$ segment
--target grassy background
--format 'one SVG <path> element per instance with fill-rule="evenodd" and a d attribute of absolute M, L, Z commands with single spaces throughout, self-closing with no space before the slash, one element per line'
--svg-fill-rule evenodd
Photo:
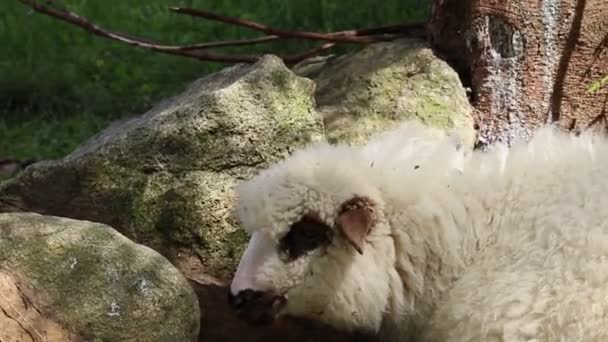
<path fill-rule="evenodd" d="M 226 66 L 226 64 L 202 62 L 150 52 L 92 35 L 77 28 L 35 12 L 15 0 L 2 0 L 0 4 L 0 43 L 3 51 L 0 55 L 0 157 L 35 158 L 58 158 L 68 153 L 81 142 L 115 119 L 143 112 L 161 99 L 178 92 L 190 81 Z M 105 27 L 170 44 L 183 44 L 215 40 L 251 37 L 260 35 L 250 30 L 171 13 L 166 8 L 171 5 L 201 8 L 266 23 L 278 27 L 293 30 L 332 31 L 361 27 L 370 27 L 424 19 L 429 13 L 429 0 L 384 0 L 379 6 L 377 0 L 225 0 L 206 1 L 186 0 L 111 1 L 89 0 L 65 0 L 57 2 Z M 225 49 L 225 52 L 256 52 L 295 53 L 313 45 L 299 41 L 282 41 L 264 45 Z M 349 47 L 345 47 L 331 52 L 340 52 Z"/>

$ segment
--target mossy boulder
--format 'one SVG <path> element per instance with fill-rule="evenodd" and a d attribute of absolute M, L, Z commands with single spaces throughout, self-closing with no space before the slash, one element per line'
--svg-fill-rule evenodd
<path fill-rule="evenodd" d="M 104 223 L 112 226 L 131 239 L 155 249 L 168 258 L 187 275 L 193 278 L 203 274 L 219 281 L 230 279 L 248 238 L 236 225 L 231 216 L 234 184 L 307 144 L 323 140 L 360 144 L 376 132 L 385 130 L 403 120 L 418 119 L 430 125 L 460 131 L 465 143 L 472 143 L 475 135 L 470 106 L 457 74 L 444 62 L 435 56 L 425 42 L 406 39 L 397 41 L 373 44 L 353 53 L 339 57 L 318 57 L 302 63 L 290 70 L 275 56 L 266 56 L 253 65 L 238 64 L 195 81 L 182 93 L 161 103 L 143 115 L 114 123 L 61 160 L 39 162 L 29 167 L 17 177 L 0 185 L 0 211 L 24 210 Z"/>
<path fill-rule="evenodd" d="M 197 296 L 186 278 L 165 258 L 150 248 L 134 243 L 110 227 L 102 224 L 30 213 L 0 213 L 0 289 L 4 288 L 10 296 L 4 298 L 8 307 L 17 312 L 6 315 L 18 321 L 38 312 L 40 318 L 53 321 L 42 325 L 37 319 L 32 321 L 37 327 L 50 328 L 55 335 L 66 331 L 85 340 L 110 341 L 197 341 L 200 325 L 200 310 Z M 32 328 L 26 322 L 21 327 L 26 331 Z M 20 305 L 25 302 L 31 305 Z"/>
<path fill-rule="evenodd" d="M 418 119 L 430 125 L 460 131 L 465 143 L 472 143 L 474 138 L 472 110 L 456 73 L 444 62 L 437 58 L 426 44 L 414 39 L 370 45 L 357 52 L 340 57 L 319 57 L 307 60 L 290 71 L 277 57 L 266 56 L 253 65 L 236 65 L 195 81 L 182 93 L 161 103 L 143 115 L 114 123 L 62 159 L 35 163 L 11 180 L 0 184 L 0 212 L 26 211 L 98 222 L 112 226 L 133 241 L 152 248 L 172 262 L 184 274 L 211 292 L 199 291 L 200 305 L 210 304 L 213 313 L 204 317 L 202 339 L 257 341 L 268 340 L 267 336 L 285 336 L 295 341 L 307 338 L 291 325 L 283 326 L 284 334 L 266 330 L 247 330 L 225 304 L 226 284 L 235 269 L 247 241 L 247 235 L 238 228 L 231 215 L 234 199 L 234 184 L 305 145 L 323 140 L 360 144 L 373 134 L 387 129 L 403 120 Z M 49 255 L 50 260 L 60 266 L 70 261 L 66 253 Z M 90 245 L 101 242 L 93 234 L 79 241 Z M 48 241 L 41 238 L 32 240 L 48 250 Z M 31 262 L 41 273 L 46 263 Z M 95 260 L 95 250 L 81 262 Z M 309 330 L 319 336 L 331 336 L 323 331 Z M 70 272 L 60 268 L 61 278 L 70 276 Z M 56 296 L 63 296 L 63 289 L 52 289 Z M 19 253 L 18 245 L 6 247 Z M 68 300 L 65 308 L 73 308 L 74 303 Z"/>
<path fill-rule="evenodd" d="M 461 136 L 465 144 L 472 145 L 475 138 L 475 133 L 471 107 L 458 75 L 448 64 L 436 56 L 426 42 L 414 39 L 403 39 L 395 41 L 372 44 L 358 51 L 338 57 L 315 58 L 301 62 L 293 68 L 295 73 L 313 79 L 317 85 L 315 93 L 317 109 L 323 116 L 328 140 L 334 142 L 363 143 L 373 134 L 390 128 L 399 122 L 408 119 L 417 119 L 429 125 L 454 131 Z"/>
<path fill-rule="evenodd" d="M 240 179 L 249 177 L 260 168 L 282 158 L 301 146 L 325 139 L 322 119 L 314 107 L 314 81 L 294 75 L 277 56 L 265 56 L 257 63 L 250 65 L 239 64 L 195 81 L 182 93 L 161 103 L 143 115 L 113 124 L 92 138 L 63 159 L 37 163 L 29 167 L 16 178 L 0 186 L 0 212 L 20 208 L 40 213 L 94 221 L 111 225 L 131 239 L 153 248 L 166 256 L 188 275 L 206 274 L 222 279 L 228 278 L 234 269 L 248 237 L 232 221 L 230 213 L 233 202 L 233 185 Z"/>

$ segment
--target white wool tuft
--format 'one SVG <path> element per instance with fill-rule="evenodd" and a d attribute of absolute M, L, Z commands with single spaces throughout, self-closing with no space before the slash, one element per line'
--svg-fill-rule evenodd
<path fill-rule="evenodd" d="M 264 238 L 265 243 L 253 242 L 262 249 L 246 254 L 233 285 L 233 292 L 251 287 L 261 290 L 273 290 L 288 297 L 286 314 L 313 318 L 346 330 L 377 333 L 388 341 L 608 341 L 608 157 L 608 139 L 589 132 L 574 137 L 551 126 L 541 128 L 530 142 L 515 143 L 511 148 L 498 145 L 486 152 L 472 151 L 462 145 L 457 137 L 415 122 L 408 122 L 389 132 L 379 135 L 363 147 L 320 144 L 303 149 L 238 186 L 236 216 L 244 229 Z M 336 232 L 331 244 L 292 261 L 282 259 L 276 247 L 295 221 L 311 213 Z M 345 240 L 335 223 L 342 204 L 356 196 L 364 196 L 374 203 L 375 222 L 360 255 Z"/>

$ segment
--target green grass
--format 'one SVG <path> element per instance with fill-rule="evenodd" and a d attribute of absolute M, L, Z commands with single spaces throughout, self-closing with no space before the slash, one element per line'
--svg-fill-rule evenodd
<path fill-rule="evenodd" d="M 155 53 L 94 36 L 80 29 L 34 12 L 16 0 L 0 1 L 0 42 L 3 51 L 0 55 L 0 158 L 9 156 L 21 158 L 56 158 L 68 153 L 77 145 L 114 119 L 143 112 L 161 99 L 178 92 L 190 81 L 226 66 L 226 64 L 203 62 Z M 332 31 L 360 27 L 370 27 L 424 19 L 428 14 L 430 1 L 412 0 L 384 0 L 379 6 L 377 0 L 224 0 L 208 1 L 186 0 L 110 1 L 88 0 L 66 0 L 60 3 L 105 27 L 171 44 L 183 44 L 215 40 L 251 37 L 260 35 L 250 30 L 171 13 L 165 9 L 172 4 L 205 9 L 258 21 L 282 28 L 297 30 Z M 313 46 L 313 42 L 281 41 L 263 45 L 226 49 L 222 52 L 257 52 L 294 53 Z M 334 51 L 344 51 L 345 47 Z"/>
<path fill-rule="evenodd" d="M 31 117 L 27 120 L 0 121 L 0 142 L 2 142 L 2 149 L 4 156 L 16 156 L 26 159 L 32 158 L 36 159 L 53 158 L 58 158 L 71 151 L 91 135 L 103 129 L 107 123 L 107 119 L 101 116 L 82 112 L 68 116 L 40 115 Z"/>

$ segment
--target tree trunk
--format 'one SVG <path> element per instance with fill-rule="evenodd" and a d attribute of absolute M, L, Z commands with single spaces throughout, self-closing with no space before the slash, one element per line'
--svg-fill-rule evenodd
<path fill-rule="evenodd" d="M 546 122 L 557 122 L 565 129 L 582 129 L 608 114 L 608 88 L 592 94 L 587 91 L 589 84 L 608 73 L 608 0 L 539 0 L 535 1 L 475 0 L 434 0 L 432 17 L 429 27 L 434 45 L 459 72 L 464 83 L 471 88 L 479 139 L 488 143 L 499 141 L 510 144 L 517 139 L 528 138 L 535 129 Z"/>

